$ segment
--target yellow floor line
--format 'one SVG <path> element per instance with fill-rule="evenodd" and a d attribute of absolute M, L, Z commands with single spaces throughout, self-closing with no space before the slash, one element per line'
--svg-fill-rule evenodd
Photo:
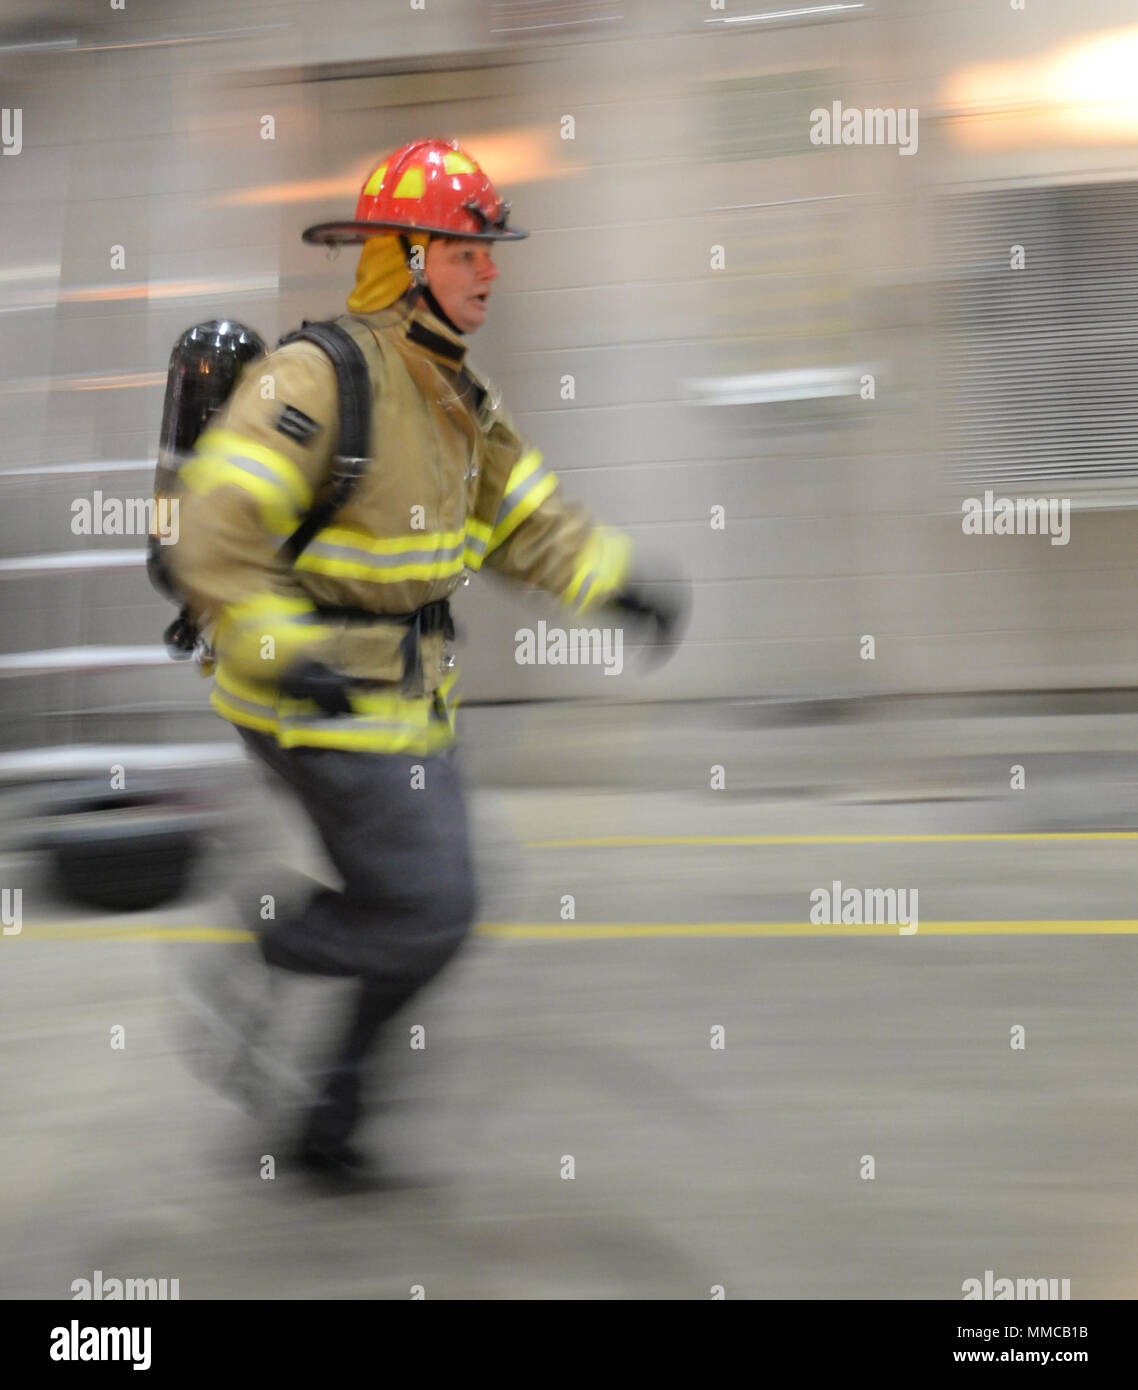
<path fill-rule="evenodd" d="M 255 938 L 249 930 L 205 925 L 163 925 L 151 923 L 122 924 L 94 919 L 87 922 L 67 922 L 36 924 L 25 924 L 20 933 L 3 939 L 4 944 L 13 943 L 29 937 L 38 940 L 96 939 L 134 941 L 200 941 L 233 942 L 251 941 Z"/>
<path fill-rule="evenodd" d="M 901 934 L 897 925 L 821 925 L 797 922 L 721 922 L 717 923 L 481 923 L 475 929 L 477 935 L 506 939 L 570 941 L 643 938 L 711 938 L 897 936 Z M 26 925 L 19 935 L 2 938 L 4 944 L 14 946 L 19 940 L 104 940 L 162 942 L 232 942 L 253 941 L 253 934 L 243 929 L 184 925 L 165 927 L 152 924 L 119 925 L 95 922 Z M 917 936 L 977 935 L 1138 935 L 1138 919 L 1028 919 L 1022 920 L 920 921 Z"/>
<path fill-rule="evenodd" d="M 1018 832 L 911 834 L 813 835 L 647 836 L 616 836 L 524 841 L 524 847 L 530 849 L 601 847 L 718 846 L 881 844 L 977 842 L 1138 840 L 1138 831 L 1094 832 Z"/>
<path fill-rule="evenodd" d="M 694 938 L 884 936 L 894 937 L 900 933 L 897 925 L 819 925 L 793 922 L 767 923 L 726 923 L 567 924 L 555 925 L 531 924 L 485 924 L 478 929 L 481 934 L 498 937 L 526 939 L 575 939 L 580 940 L 643 937 L 655 938 L 676 937 Z M 916 935 L 1090 935 L 1138 934 L 1138 919 L 1073 920 L 1039 919 L 1019 921 L 921 921 Z"/>

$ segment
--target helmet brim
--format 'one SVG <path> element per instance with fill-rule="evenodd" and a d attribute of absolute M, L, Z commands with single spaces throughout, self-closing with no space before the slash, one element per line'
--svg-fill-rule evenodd
<path fill-rule="evenodd" d="M 390 232 L 409 234 L 418 233 L 451 238 L 496 241 L 514 241 L 527 238 L 530 234 L 527 229 L 515 228 L 477 232 L 457 232 L 451 229 L 415 224 L 375 221 L 334 221 L 311 226 L 302 233 L 302 239 L 305 243 L 317 245 L 336 245 L 361 244 L 370 238 Z"/>

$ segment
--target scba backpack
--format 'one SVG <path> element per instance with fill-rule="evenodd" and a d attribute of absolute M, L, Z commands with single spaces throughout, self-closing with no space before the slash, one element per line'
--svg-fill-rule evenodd
<path fill-rule="evenodd" d="M 215 412 L 226 402 L 247 365 L 269 356 L 264 342 L 256 332 L 233 320 L 211 320 L 188 329 L 177 341 L 170 357 L 154 486 L 154 517 L 167 516 L 179 471 Z M 282 545 L 277 556 L 290 566 L 346 502 L 370 463 L 371 386 L 367 363 L 357 342 L 337 322 L 303 322 L 302 327 L 282 337 L 278 346 L 298 340 L 312 341 L 326 353 L 336 369 L 339 407 L 339 444 L 326 487 L 295 531 Z M 152 586 L 181 610 L 163 634 L 171 658 L 182 661 L 192 656 L 204 665 L 210 661 L 209 649 L 169 570 L 162 538 L 154 528 L 148 538 L 147 571 Z"/>

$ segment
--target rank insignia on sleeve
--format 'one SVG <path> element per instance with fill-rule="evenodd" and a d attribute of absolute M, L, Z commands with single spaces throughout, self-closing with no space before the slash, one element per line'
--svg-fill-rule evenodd
<path fill-rule="evenodd" d="M 295 407 L 290 405 L 284 405 L 275 425 L 276 429 L 299 444 L 306 445 L 319 430 L 320 424 Z"/>

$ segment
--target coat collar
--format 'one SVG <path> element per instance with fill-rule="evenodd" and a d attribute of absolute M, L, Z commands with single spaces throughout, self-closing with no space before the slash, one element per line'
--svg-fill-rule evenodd
<path fill-rule="evenodd" d="M 413 288 L 387 308 L 377 312 L 353 315 L 377 331 L 395 327 L 400 339 L 407 341 L 417 351 L 439 364 L 457 371 L 463 367 L 467 350 L 462 337 L 431 312 L 426 302 Z"/>

